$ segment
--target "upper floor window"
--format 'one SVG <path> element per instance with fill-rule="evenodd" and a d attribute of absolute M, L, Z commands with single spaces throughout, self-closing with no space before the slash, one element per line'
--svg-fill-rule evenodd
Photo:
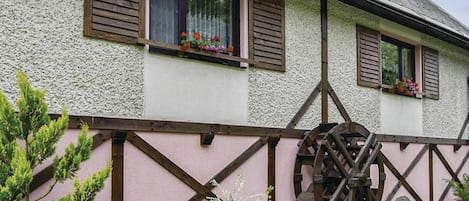
<path fill-rule="evenodd" d="M 239 1 L 233 0 L 150 0 L 149 35 L 150 40 L 173 44 L 180 45 L 182 39 L 181 32 L 187 34 L 187 39 L 195 39 L 199 38 L 205 41 L 216 40 L 220 42 L 222 46 L 227 47 L 233 46 L 235 50 L 233 55 L 239 55 Z"/>
<path fill-rule="evenodd" d="M 382 35 L 381 38 L 381 56 L 382 78 L 382 84 L 385 85 L 391 86 L 395 85 L 397 80 L 410 80 L 415 82 L 415 47 L 411 45 L 393 38 Z"/>

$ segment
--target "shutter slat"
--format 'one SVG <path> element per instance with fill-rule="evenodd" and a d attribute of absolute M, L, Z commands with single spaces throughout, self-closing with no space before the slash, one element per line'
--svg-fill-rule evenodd
<path fill-rule="evenodd" d="M 144 20 L 140 19 L 144 12 L 145 5 L 140 5 L 140 2 L 145 2 L 138 0 L 84 0 L 85 13 L 84 22 L 85 32 L 84 30 L 85 35 L 115 41 L 134 44 L 137 44 L 137 39 L 144 31 Z"/>
<path fill-rule="evenodd" d="M 433 99 L 439 99 L 439 64 L 438 60 L 439 56 L 437 51 L 429 48 L 423 47 L 422 49 L 422 53 L 423 75 L 423 88 L 424 96 Z"/>
<path fill-rule="evenodd" d="M 379 32 L 357 25 L 357 72 L 357 81 L 358 85 L 377 88 L 381 86 L 380 47 L 381 36 Z"/>
<path fill-rule="evenodd" d="M 285 29 L 284 8 L 284 4 L 283 0 L 273 0 L 268 2 L 259 0 L 249 0 L 249 57 L 257 62 L 256 67 L 282 71 L 285 71 Z"/>

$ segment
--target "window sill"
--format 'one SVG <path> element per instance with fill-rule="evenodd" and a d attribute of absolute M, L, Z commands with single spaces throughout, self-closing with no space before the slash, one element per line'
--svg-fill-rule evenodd
<path fill-rule="evenodd" d="M 391 86 L 385 85 L 384 84 L 381 88 L 381 91 L 387 93 L 399 95 L 403 96 L 416 98 L 418 99 L 422 99 L 422 93 L 418 92 L 419 93 L 413 94 L 413 95 L 402 92 L 400 92 L 395 88 Z"/>
<path fill-rule="evenodd" d="M 181 50 L 181 46 L 172 44 L 164 43 L 156 41 L 154 41 L 142 38 L 138 38 L 138 42 L 139 44 L 148 45 L 151 47 L 156 47 L 171 51 L 177 51 L 179 56 L 183 56 L 183 57 L 189 54 L 195 55 L 208 58 L 212 58 L 215 60 L 219 60 L 226 61 L 226 63 L 232 63 L 236 62 L 241 63 L 246 63 L 250 65 L 256 65 L 257 62 L 254 61 L 250 59 L 242 58 L 237 56 L 233 56 L 224 54 L 218 54 L 218 55 L 214 52 L 210 52 L 202 51 L 190 48 L 186 50 Z M 245 68 L 244 66 L 240 65 L 239 65 L 235 67 Z"/>

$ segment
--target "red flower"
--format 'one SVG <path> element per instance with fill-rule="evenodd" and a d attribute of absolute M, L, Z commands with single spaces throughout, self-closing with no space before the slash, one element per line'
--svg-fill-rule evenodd
<path fill-rule="evenodd" d="M 219 42 L 220 41 L 220 37 L 221 36 L 215 35 L 213 39 L 215 40 L 213 41 Z"/>
<path fill-rule="evenodd" d="M 185 39 L 187 37 L 187 33 L 186 32 L 182 32 L 181 34 L 181 38 Z"/>
<path fill-rule="evenodd" d="M 201 43 L 198 47 L 200 48 L 198 49 L 203 49 L 204 47 L 203 43 L 202 45 Z"/>
<path fill-rule="evenodd" d="M 228 53 L 229 51 L 231 54 L 234 50 L 234 47 L 232 46 L 230 46 L 226 49 Z"/>
<path fill-rule="evenodd" d="M 185 50 L 186 50 L 190 48 L 190 44 L 191 43 L 187 42 L 183 44 L 182 49 Z"/>
<path fill-rule="evenodd" d="M 200 33 L 199 32 L 195 32 L 193 35 L 193 37 L 195 40 L 199 40 L 201 37 Z"/>

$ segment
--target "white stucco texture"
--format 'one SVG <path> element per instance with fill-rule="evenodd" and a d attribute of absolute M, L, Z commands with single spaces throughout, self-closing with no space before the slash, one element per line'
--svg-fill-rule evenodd
<path fill-rule="evenodd" d="M 248 113 L 247 108 L 248 93 L 247 70 L 242 68 L 199 61 L 192 59 L 184 59 L 176 57 L 157 54 L 152 52 L 145 53 L 145 118 L 165 120 L 236 124 L 246 124 Z"/>
<path fill-rule="evenodd" d="M 34 0 L 9 0 L 0 2 L 0 88 L 11 101 L 18 97 L 16 86 L 16 69 L 21 68 L 28 74 L 33 86 L 47 90 L 46 99 L 50 106 L 50 112 L 59 113 L 63 103 L 68 109 L 71 114 L 125 117 L 141 117 L 143 113 L 143 51 L 142 47 L 83 37 L 83 0 L 75 0 L 71 1 L 59 0 L 38 1 Z"/>

